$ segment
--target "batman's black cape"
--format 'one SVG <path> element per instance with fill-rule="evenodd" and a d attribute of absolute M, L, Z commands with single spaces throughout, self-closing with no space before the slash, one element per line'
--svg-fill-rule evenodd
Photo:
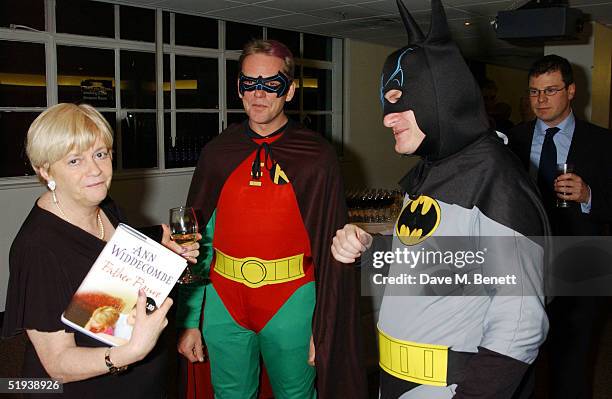
<path fill-rule="evenodd" d="M 420 161 L 399 183 L 408 194 L 416 196 L 423 194 L 450 204 L 455 204 L 467 209 L 476 207 L 488 217 L 524 235 L 536 239 L 551 234 L 546 213 L 535 185 L 521 166 L 519 159 L 492 133 L 485 133 L 474 142 L 454 154 L 436 161 Z"/>
<path fill-rule="evenodd" d="M 319 399 L 365 398 L 367 394 L 365 370 L 362 365 L 359 311 L 355 272 L 352 266 L 334 261 L 330 251 L 333 235 L 345 225 L 347 214 L 339 165 L 333 148 L 322 136 L 295 123 L 290 121 L 281 137 L 271 144 L 273 159 L 282 167 L 293 187 L 304 224 L 309 237 L 315 270 L 316 288 L 316 302 L 313 319 L 313 335 L 316 351 L 317 394 Z M 191 183 L 187 203 L 200 211 L 205 226 L 216 207 L 221 190 L 230 174 L 258 147 L 247 135 L 247 124 L 243 123 L 230 126 L 203 149 Z"/>

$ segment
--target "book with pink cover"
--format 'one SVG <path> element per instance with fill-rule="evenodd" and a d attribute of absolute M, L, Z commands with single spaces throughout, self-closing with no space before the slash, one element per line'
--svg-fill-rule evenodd
<path fill-rule="evenodd" d="M 76 292 L 61 318 L 63 323 L 108 345 L 115 346 L 125 344 L 130 339 L 135 318 L 138 290 L 142 288 L 147 296 L 147 312 L 152 311 L 159 307 L 168 295 L 183 272 L 187 264 L 186 260 L 157 242 L 125 224 L 119 224 L 111 238 L 107 243 Z"/>

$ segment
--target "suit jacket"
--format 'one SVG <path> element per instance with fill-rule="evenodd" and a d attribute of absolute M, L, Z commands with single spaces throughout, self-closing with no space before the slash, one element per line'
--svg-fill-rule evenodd
<path fill-rule="evenodd" d="M 554 235 L 601 235 L 607 232 L 606 223 L 612 220 L 612 133 L 608 130 L 575 118 L 575 129 L 566 162 L 574 165 L 575 173 L 582 178 L 591 189 L 591 210 L 589 214 L 582 213 L 580 204 L 571 201 L 569 208 L 556 208 L 553 203 L 544 204 L 550 219 Z M 529 171 L 531 147 L 536 120 L 513 127 L 508 133 L 510 147 L 520 159 L 525 168 Z"/>

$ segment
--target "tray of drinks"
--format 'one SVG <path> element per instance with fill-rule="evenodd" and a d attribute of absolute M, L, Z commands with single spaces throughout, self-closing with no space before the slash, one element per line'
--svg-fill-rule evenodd
<path fill-rule="evenodd" d="M 378 234 L 392 234 L 394 222 L 401 210 L 404 196 L 400 191 L 394 190 L 366 188 L 348 189 L 346 196 L 350 223 L 355 224 L 362 228 L 369 233 Z"/>

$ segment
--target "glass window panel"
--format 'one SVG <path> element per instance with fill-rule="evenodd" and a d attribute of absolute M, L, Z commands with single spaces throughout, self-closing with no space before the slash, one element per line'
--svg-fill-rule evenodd
<path fill-rule="evenodd" d="M 87 103 L 99 107 L 115 107 L 114 92 L 115 88 L 114 73 L 114 50 L 84 48 L 79 47 L 57 46 L 58 66 L 58 97 L 60 102 Z"/>
<path fill-rule="evenodd" d="M 109 124 L 112 130 L 113 134 L 113 140 L 114 138 L 113 145 L 113 151 L 116 147 L 116 116 L 115 112 L 104 112 L 100 111 L 100 112 Z"/>
<path fill-rule="evenodd" d="M 44 0 L 27 0 L 11 1 L 5 0 L 0 2 L 0 27 L 9 27 L 13 24 L 18 25 L 22 25 L 39 30 L 45 30 L 45 21 Z"/>
<path fill-rule="evenodd" d="M 201 108 L 218 109 L 218 63 L 217 59 L 181 56 L 176 56 L 175 60 L 176 98 L 176 108 Z"/>
<path fill-rule="evenodd" d="M 0 144 L 1 148 L 10 149 L 10 151 L 4 151 L 2 157 L 0 157 L 0 177 L 22 176 L 35 174 L 30 165 L 25 150 L 25 141 L 28 129 L 32 122 L 40 114 L 31 112 L 0 112 Z"/>
<path fill-rule="evenodd" d="M 177 160 L 176 162 L 177 151 L 172 144 L 171 137 L 171 112 L 164 112 L 164 149 L 165 153 L 164 155 L 165 165 L 165 169 L 177 168 Z"/>
<path fill-rule="evenodd" d="M 151 42 L 155 42 L 155 11 L 151 9 L 125 6 L 120 6 L 120 38 L 124 39 Z"/>
<path fill-rule="evenodd" d="M 213 19 L 188 15 L 182 14 L 175 14 L 175 44 L 198 47 L 213 48 L 218 48 L 218 24 L 217 20 Z"/>
<path fill-rule="evenodd" d="M 303 121 L 304 126 L 322 135 L 330 141 L 331 141 L 332 137 L 332 115 L 318 115 L 306 114 Z"/>
<path fill-rule="evenodd" d="M 110 37 L 114 37 L 114 5 L 112 4 L 95 1 L 69 0 L 60 0 L 56 2 L 56 18 L 57 32 L 93 36 Z"/>
<path fill-rule="evenodd" d="M 120 55 L 121 71 L 121 108 L 129 108 L 154 109 L 156 104 L 156 90 L 155 53 L 149 53 L 129 51 L 121 51 Z"/>
<path fill-rule="evenodd" d="M 226 126 L 228 127 L 236 123 L 241 123 L 245 121 L 248 117 L 247 117 L 246 113 L 242 112 L 243 113 L 237 113 L 231 112 L 233 113 L 227 113 L 227 119 Z"/>
<path fill-rule="evenodd" d="M 0 106 L 10 107 L 21 106 L 46 106 L 46 84 L 45 61 L 45 50 L 43 44 L 18 42 L 14 41 L 0 41 Z"/>
<path fill-rule="evenodd" d="M 331 70 L 310 68 L 304 68 L 303 71 L 304 75 L 303 80 L 303 110 L 331 110 L 332 102 L 332 77 Z"/>
<path fill-rule="evenodd" d="M 291 101 L 285 103 L 285 110 L 292 111 L 297 111 L 299 110 L 300 96 L 301 89 L 299 86 L 299 79 L 295 78 L 294 80 L 296 87 L 293 98 L 292 97 Z M 298 67 L 295 72 L 299 71 Z"/>
<path fill-rule="evenodd" d="M 226 24 L 226 49 L 231 50 L 242 50 L 246 43 L 253 39 L 259 39 L 263 38 L 263 28 L 259 26 L 239 23 L 231 22 L 227 21 Z"/>
<path fill-rule="evenodd" d="M 117 144 L 116 135 L 116 116 L 115 112 L 100 112 L 107 121 L 111 127 L 113 134 L 113 146 L 112 151 L 113 157 L 112 161 L 113 165 L 113 169 L 116 169 L 117 165 L 117 157 L 116 148 Z"/>
<path fill-rule="evenodd" d="M 122 143 L 122 160 L 124 169 L 137 168 L 152 168 L 157 166 L 157 146 L 156 117 L 156 113 L 127 113 L 121 122 L 122 129 L 121 133 Z"/>
<path fill-rule="evenodd" d="M 202 149 L 208 142 L 218 135 L 218 113 L 179 113 L 176 114 L 176 135 L 175 146 L 172 145 L 170 124 L 171 118 L 170 113 L 166 113 L 164 121 L 165 125 L 164 133 L 165 137 L 165 156 L 166 168 L 192 167 L 196 165 Z"/>
<path fill-rule="evenodd" d="M 303 58 L 319 60 L 332 61 L 332 38 L 318 35 L 308 34 L 304 33 L 303 36 Z"/>
<path fill-rule="evenodd" d="M 238 93 L 237 86 L 237 81 L 239 73 L 239 62 L 232 60 L 226 60 L 226 86 L 227 108 L 232 109 L 242 109 L 243 105 Z"/>
<path fill-rule="evenodd" d="M 163 27 L 163 43 L 165 43 L 169 44 L 170 42 L 170 13 L 165 11 L 163 13 L 163 23 L 162 21 Z"/>
<path fill-rule="evenodd" d="M 279 41 L 286 45 L 292 52 L 294 57 L 299 58 L 300 56 L 300 33 L 298 32 L 291 31 L 272 28 L 267 28 L 267 38 L 270 39 Z"/>
<path fill-rule="evenodd" d="M 164 54 L 163 59 L 163 82 L 164 80 L 163 86 L 164 108 L 169 110 L 171 107 L 171 89 L 170 66 L 170 57 L 168 54 Z"/>

